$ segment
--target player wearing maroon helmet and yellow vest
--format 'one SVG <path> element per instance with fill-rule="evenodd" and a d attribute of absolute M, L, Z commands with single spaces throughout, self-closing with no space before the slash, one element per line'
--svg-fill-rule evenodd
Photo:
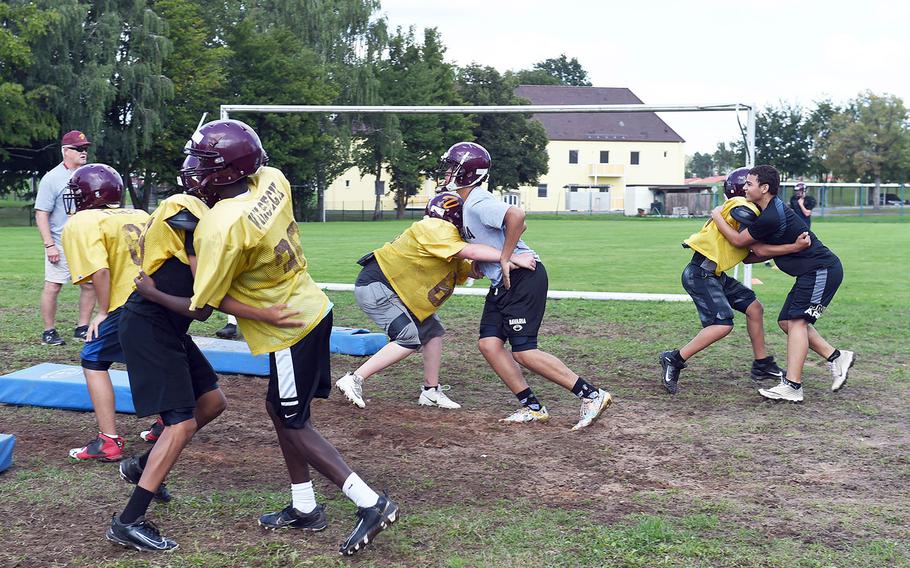
<path fill-rule="evenodd" d="M 69 264 L 73 284 L 93 283 L 97 296 L 98 315 L 90 322 L 81 356 L 81 363 L 99 427 L 99 435 L 84 447 L 70 450 L 69 457 L 78 460 L 120 461 L 125 441 L 116 432 L 114 394 L 108 370 L 113 362 L 124 362 L 118 336 L 119 323 L 122 307 L 133 288 L 133 279 L 138 274 L 140 258 L 138 242 L 142 228 L 149 216 L 141 210 L 119 208 L 123 187 L 122 179 L 116 171 L 104 164 L 89 164 L 79 168 L 70 179 L 63 198 L 67 211 L 74 214 L 64 226 L 62 242 Z"/>
<path fill-rule="evenodd" d="M 448 398 L 439 385 L 439 377 L 444 329 L 436 313 L 453 292 L 456 284 L 464 283 L 471 269 L 471 260 L 498 261 L 502 251 L 486 245 L 465 243 L 459 232 L 462 226 L 462 199 L 454 193 L 443 193 L 434 197 L 426 207 L 426 217 L 414 223 L 396 238 L 358 261 L 363 267 L 355 283 L 355 297 L 360 308 L 387 332 L 391 341 L 356 370 L 338 380 L 335 385 L 355 406 L 365 408 L 361 385 L 365 379 L 421 349 L 423 354 L 425 383 L 417 404 L 457 410 L 461 406 Z M 536 261 L 533 255 L 515 255 L 512 259 L 516 267 L 535 268 Z"/>

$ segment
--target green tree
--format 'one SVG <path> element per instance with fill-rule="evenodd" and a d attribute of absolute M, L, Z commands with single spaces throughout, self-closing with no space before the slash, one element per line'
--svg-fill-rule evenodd
<path fill-rule="evenodd" d="M 880 184 L 884 181 L 903 181 L 910 170 L 910 126 L 907 109 L 901 99 L 892 95 L 877 95 L 868 90 L 852 101 L 845 110 L 834 116 L 825 163 L 833 173 L 843 179 L 861 181 L 874 181 L 873 207 L 880 207 Z"/>
<path fill-rule="evenodd" d="M 591 86 L 587 73 L 575 57 L 568 59 L 564 53 L 557 58 L 551 58 L 534 64 L 533 69 L 545 72 L 558 80 L 560 84 L 574 86 Z"/>
<path fill-rule="evenodd" d="M 697 152 L 687 159 L 685 177 L 690 178 L 694 177 L 701 178 L 706 178 L 715 175 L 714 163 L 712 154 Z"/>
<path fill-rule="evenodd" d="M 811 143 L 809 171 L 814 175 L 817 181 L 824 181 L 828 178 L 829 170 L 826 163 L 832 130 L 833 118 L 843 110 L 829 100 L 823 100 L 818 102 L 807 118 L 805 124 Z"/>
<path fill-rule="evenodd" d="M 715 170 L 720 175 L 725 175 L 735 169 L 746 166 L 746 159 L 745 144 L 741 141 L 736 141 L 729 143 L 718 143 L 717 148 L 712 156 Z"/>
<path fill-rule="evenodd" d="M 490 152 L 495 164 L 490 173 L 489 187 L 499 189 L 516 189 L 521 186 L 537 184 L 539 176 L 548 172 L 547 135 L 542 125 L 528 114 L 480 114 L 473 116 L 473 138 Z M 458 74 L 459 91 L 465 103 L 473 105 L 516 105 L 529 102 L 514 95 L 515 83 L 504 77 L 494 68 L 472 65 L 460 70 Z"/>
<path fill-rule="evenodd" d="M 756 163 L 772 164 L 780 171 L 784 179 L 795 177 L 809 173 L 811 168 L 811 159 L 810 155 L 812 142 L 810 131 L 805 125 L 802 109 L 798 106 L 792 106 L 783 103 L 778 107 L 767 107 L 756 115 Z"/>

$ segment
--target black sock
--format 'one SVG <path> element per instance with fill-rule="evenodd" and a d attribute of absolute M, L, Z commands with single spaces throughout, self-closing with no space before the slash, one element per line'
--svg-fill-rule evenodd
<path fill-rule="evenodd" d="M 672 352 L 671 357 L 676 365 L 680 366 L 684 365 L 685 361 L 682 357 L 679 350 L 677 349 Z"/>
<path fill-rule="evenodd" d="M 801 383 L 794 382 L 789 380 L 789 379 L 784 378 L 784 381 L 788 384 L 793 388 L 797 390 L 801 388 Z"/>
<path fill-rule="evenodd" d="M 841 354 L 841 352 L 837 349 L 834 350 L 834 351 L 827 359 L 828 362 L 834 362 Z"/>
<path fill-rule="evenodd" d="M 424 385 L 423 388 L 424 391 L 433 390 L 438 390 L 437 387 L 439 385 L 435 386 L 428 386 Z"/>
<path fill-rule="evenodd" d="M 598 394 L 598 388 L 584 381 L 580 376 L 571 390 L 579 398 L 596 398 Z"/>
<path fill-rule="evenodd" d="M 121 523 L 128 524 L 132 523 L 145 514 L 155 494 L 137 485 L 127 505 L 119 517 Z"/>
<path fill-rule="evenodd" d="M 762 359 L 754 359 L 754 362 L 759 365 L 767 365 L 773 362 L 774 360 L 773 356 L 768 356 Z"/>
<path fill-rule="evenodd" d="M 144 470 L 147 464 L 151 450 L 152 449 L 149 449 L 138 458 L 138 462 L 141 468 Z"/>
<path fill-rule="evenodd" d="M 516 394 L 517 398 L 522 405 L 529 408 L 534 411 L 541 411 L 542 406 L 530 387 Z"/>

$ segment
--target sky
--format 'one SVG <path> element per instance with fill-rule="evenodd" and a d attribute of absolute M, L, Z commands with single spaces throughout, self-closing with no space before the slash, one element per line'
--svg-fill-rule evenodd
<path fill-rule="evenodd" d="M 536 62 L 564 54 L 578 59 L 595 87 L 629 87 L 646 105 L 743 103 L 775 106 L 783 102 L 813 108 L 815 101 L 827 98 L 843 103 L 865 90 L 898 96 L 910 106 L 910 3 L 868 0 L 864 2 L 780 0 L 726 2 L 703 0 L 652 1 L 576 0 L 459 0 L 453 3 L 430 0 L 381 0 L 383 12 L 392 27 L 436 27 L 442 36 L 448 61 L 463 65 L 474 62 L 504 71 L 530 68 Z M 718 142 L 740 138 L 735 113 L 664 113 L 660 116 L 686 140 L 686 153 L 713 152 Z"/>

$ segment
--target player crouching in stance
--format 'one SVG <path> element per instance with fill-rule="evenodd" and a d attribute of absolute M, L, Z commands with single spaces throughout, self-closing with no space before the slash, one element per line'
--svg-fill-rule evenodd
<path fill-rule="evenodd" d="M 119 208 L 123 190 L 122 178 L 115 170 L 105 164 L 87 164 L 74 172 L 64 194 L 64 204 L 68 213 L 74 214 L 64 227 L 62 241 L 74 285 L 92 281 L 97 294 L 98 313 L 89 326 L 81 355 L 81 363 L 99 428 L 98 436 L 84 447 L 71 449 L 68 456 L 77 460 L 119 461 L 123 457 L 124 439 L 116 434 L 114 393 L 108 369 L 113 362 L 125 362 L 118 336 L 122 307 L 132 290 L 134 277 L 138 274 L 140 258 L 138 240 L 148 214 L 141 210 Z"/>
<path fill-rule="evenodd" d="M 434 197 L 427 205 L 424 218 L 414 223 L 393 241 L 367 255 L 358 261 L 363 267 L 355 283 L 355 295 L 358 305 L 371 319 L 385 330 L 391 341 L 352 373 L 348 373 L 336 382 L 336 386 L 356 407 L 365 408 L 362 387 L 363 380 L 422 349 L 424 361 L 424 385 L 417 404 L 457 410 L 461 406 L 448 398 L 439 385 L 439 377 L 444 329 L 436 313 L 453 292 L 456 284 L 464 283 L 471 269 L 470 260 L 498 262 L 502 251 L 483 244 L 467 244 L 461 239 L 463 201 L 457 194 L 443 193 Z M 533 270 L 537 262 L 532 254 L 512 255 L 513 265 Z"/>
<path fill-rule="evenodd" d="M 759 209 L 745 199 L 743 187 L 749 168 L 739 168 L 728 175 L 724 184 L 724 193 L 727 199 L 721 207 L 721 221 L 708 220 L 699 232 L 684 240 L 683 247 L 694 250 L 693 257 L 682 273 L 682 285 L 695 303 L 703 329 L 690 341 L 679 349 L 661 353 L 659 359 L 662 369 L 662 384 L 669 394 L 677 394 L 680 372 L 692 356 L 728 335 L 733 329 L 734 310 L 744 313 L 747 319 L 747 328 L 754 356 L 751 372 L 752 379 L 757 382 L 766 379 L 781 380 L 786 374 L 766 352 L 763 322 L 763 307 L 753 291 L 724 272 L 746 259 L 750 251 L 733 245 L 723 237 L 716 224 L 723 222 L 739 232 L 751 225 L 758 216 Z M 781 254 L 798 251 L 809 246 L 808 233 L 803 233 L 795 243 L 778 247 L 774 252 Z"/>
<path fill-rule="evenodd" d="M 235 316 L 253 354 L 269 353 L 270 371 L 266 408 L 276 431 L 291 481 L 292 503 L 285 509 L 260 516 L 259 524 L 267 528 L 293 528 L 322 531 L 327 525 L 324 507 L 317 504 L 310 475 L 311 466 L 337 485 L 358 507 L 357 523 L 340 548 L 340 554 L 351 555 L 371 543 L 377 534 L 399 519 L 398 506 L 385 495 L 380 496 L 349 468 L 336 448 L 319 434 L 310 417 L 310 402 L 315 398 L 327 398 L 332 389 L 329 344 L 332 325 L 332 303 L 309 275 L 294 216 L 289 182 L 279 170 L 263 165 L 260 137 L 246 124 L 232 120 L 219 120 L 203 125 L 193 134 L 185 152 L 199 159 L 199 165 L 186 173 L 200 179 L 199 192 L 216 194 L 221 198 L 198 224 L 194 241 L 198 261 L 190 310 L 199 310 L 211 305 Z M 300 327 L 283 327 L 261 317 L 258 309 L 287 308 L 303 322 Z"/>
<path fill-rule="evenodd" d="M 843 268 L 840 259 L 809 231 L 811 243 L 808 248 L 776 257 L 775 261 L 778 268 L 785 273 L 795 277 L 796 281 L 785 300 L 778 318 L 778 324 L 787 335 L 787 376 L 775 387 L 759 390 L 760 395 L 770 399 L 803 402 L 802 371 L 809 348 L 827 360 L 833 380 L 831 390 L 837 392 L 844 384 L 854 360 L 854 352 L 837 350 L 821 337 L 813 325 L 831 302 L 843 279 Z M 712 210 L 712 216 L 725 238 L 738 247 L 751 246 L 756 256 L 768 256 L 764 251 L 768 246 L 792 242 L 809 228 L 777 195 L 780 183 L 780 173 L 770 165 L 759 165 L 749 170 L 744 186 L 746 199 L 760 208 L 762 212 L 751 226 L 740 232 L 720 222 L 722 218 L 720 208 Z"/>
<path fill-rule="evenodd" d="M 157 527 L 144 517 L 152 500 L 167 501 L 171 499 L 164 481 L 182 452 L 197 432 L 221 414 L 226 409 L 226 399 L 219 387 L 214 370 L 187 333 L 192 319 L 206 319 L 208 314 L 191 314 L 185 309 L 168 309 L 160 299 L 165 294 L 181 298 L 187 306 L 193 291 L 192 267 L 195 263 L 193 240 L 195 226 L 210 208 L 198 198 L 187 194 L 176 194 L 161 202 L 149 220 L 141 235 L 142 271 L 135 281 L 137 288 L 125 304 L 120 329 L 120 341 L 127 361 L 131 389 L 137 416 L 143 417 L 158 414 L 161 427 L 153 426 L 156 442 L 150 451 L 120 462 L 120 475 L 125 481 L 137 485 L 123 511 L 113 517 L 106 537 L 113 542 L 139 550 L 162 551 L 178 548 L 177 542 L 161 535 Z"/>
<path fill-rule="evenodd" d="M 443 178 L 436 191 L 455 191 L 464 200 L 462 236 L 470 244 L 484 244 L 502 251 L 498 262 L 476 262 L 476 266 L 491 282 L 480 324 L 479 349 L 492 368 L 521 403 L 522 407 L 501 421 L 515 423 L 549 421 L 549 414 L 528 385 L 521 371 L 520 365 L 571 391 L 582 401 L 579 420 L 571 430 L 578 430 L 591 425 L 612 402 L 612 395 L 581 378 L 556 357 L 537 348 L 538 332 L 544 316 L 548 286 L 547 272 L 538 258 L 535 271 L 525 268 L 512 269 L 512 259 L 519 255 L 537 256 L 520 238 L 526 227 L 524 211 L 499 200 L 481 186 L 489 177 L 491 158 L 486 149 L 474 142 L 455 143 L 443 156 L 440 170 Z M 511 345 L 511 352 L 504 347 L 507 340 Z"/>

